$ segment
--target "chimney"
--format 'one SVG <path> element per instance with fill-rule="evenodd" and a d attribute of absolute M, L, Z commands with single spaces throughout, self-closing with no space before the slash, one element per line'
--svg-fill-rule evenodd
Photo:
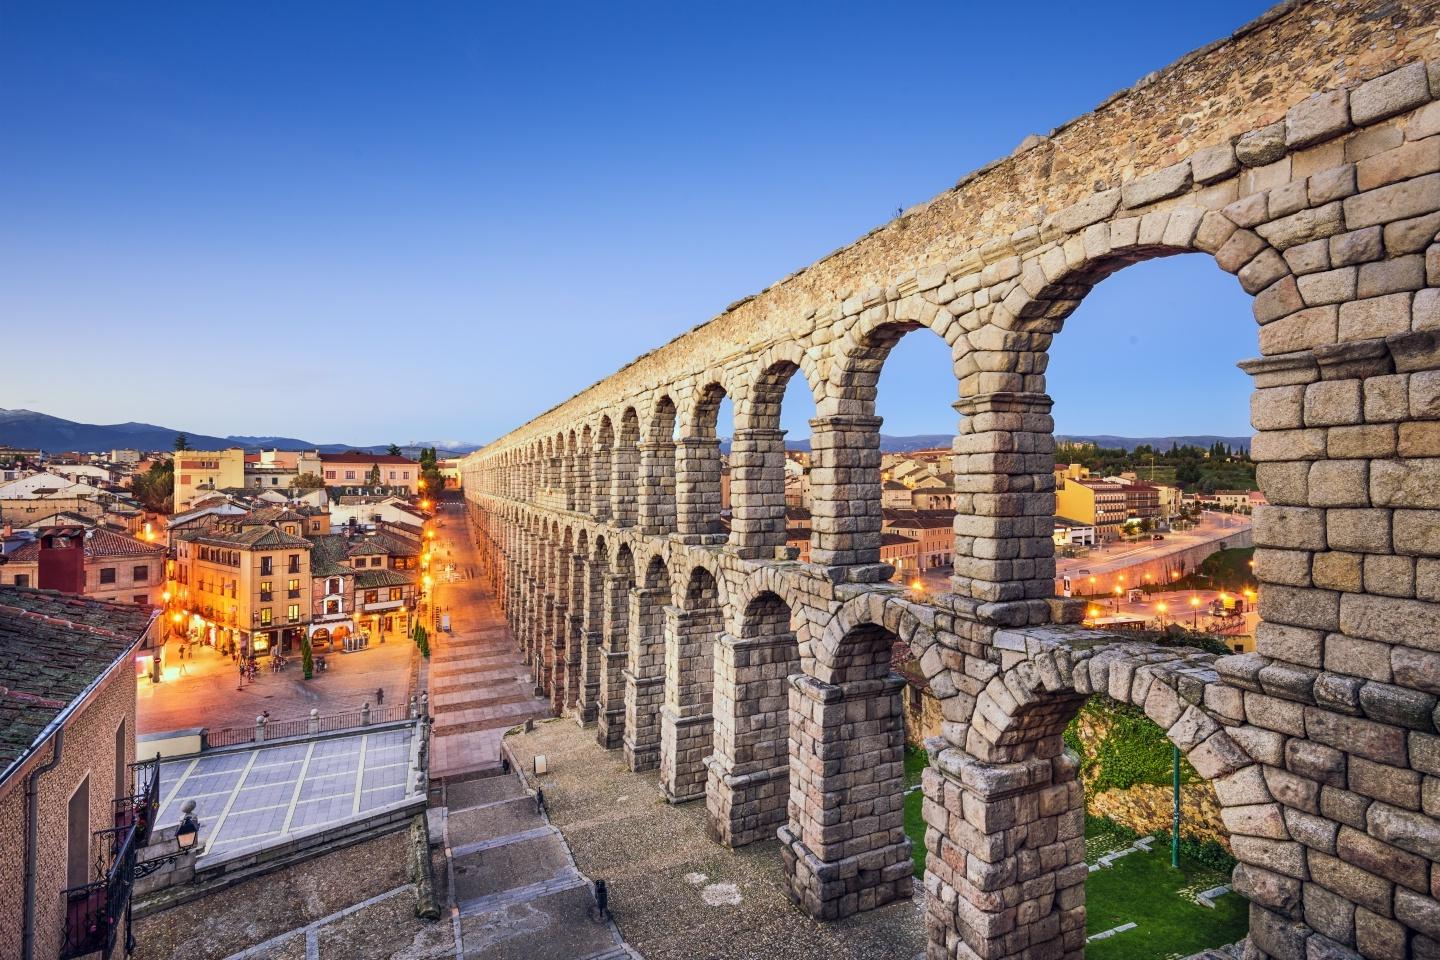
<path fill-rule="evenodd" d="M 38 585 L 41 589 L 51 589 L 74 594 L 83 594 L 85 586 L 84 551 L 85 528 L 77 526 L 51 527 L 39 536 Z"/>

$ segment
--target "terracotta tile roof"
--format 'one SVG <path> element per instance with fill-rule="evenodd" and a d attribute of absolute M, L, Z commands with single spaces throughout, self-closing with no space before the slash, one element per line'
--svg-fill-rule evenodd
<path fill-rule="evenodd" d="M 322 463 L 347 463 L 419 465 L 418 461 L 402 456 L 382 455 L 358 453 L 323 453 L 318 456 Z"/>
<path fill-rule="evenodd" d="M 369 569 L 356 572 L 356 589 L 361 589 L 410 585 L 416 583 L 416 577 L 414 572 L 397 571 L 385 569 Z"/>
<path fill-rule="evenodd" d="M 161 544 L 149 544 L 123 533 L 101 526 L 85 528 L 84 547 L 86 561 L 120 558 L 162 556 L 166 549 Z M 15 562 L 38 562 L 40 545 L 37 540 L 9 554 L 9 559 Z"/>
<path fill-rule="evenodd" d="M 247 549 L 283 548 L 288 547 L 310 549 L 311 542 L 298 536 L 285 533 L 277 528 L 268 526 L 254 525 L 237 530 L 222 527 L 181 532 L 178 536 L 185 541 Z"/>
<path fill-rule="evenodd" d="M 155 614 L 141 607 L 48 591 L 0 585 L 0 763 L 7 767 L 33 747 L 46 726 L 93 682 L 132 650 L 143 636 Z"/>

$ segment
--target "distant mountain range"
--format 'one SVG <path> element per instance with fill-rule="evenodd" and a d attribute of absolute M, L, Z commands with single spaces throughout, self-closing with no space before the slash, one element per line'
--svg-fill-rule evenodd
<path fill-rule="evenodd" d="M 1173 444 L 1209 447 L 1218 441 L 1236 449 L 1248 450 L 1251 442 L 1250 436 L 1188 435 L 1153 437 L 1129 437 L 1110 435 L 1079 436 L 1075 435 L 1057 435 L 1056 440 L 1062 443 L 1089 443 L 1103 448 L 1133 450 L 1138 446 L 1147 445 L 1162 450 L 1168 450 Z M 949 449 L 954 439 L 949 434 L 928 434 L 905 436 L 893 436 L 881 434 L 880 439 L 881 452 L 896 453 L 932 449 Z M 786 442 L 787 449 L 794 451 L 810 451 L 810 442 L 807 438 Z M 729 439 L 722 441 L 722 449 L 728 453 L 730 445 Z"/>
<path fill-rule="evenodd" d="M 68 451 L 97 452 L 115 449 L 172 450 L 177 435 L 184 432 L 192 449 L 210 450 L 238 446 L 251 450 L 276 449 L 289 451 L 310 450 L 331 453 L 354 451 L 385 453 L 389 444 L 357 445 L 313 442 L 291 437 L 263 436 L 213 436 L 145 423 L 85 424 L 23 409 L 11 410 L 0 409 L 0 445 L 43 450 L 49 453 Z M 414 456 L 421 447 L 436 447 L 441 454 L 462 454 L 478 449 L 479 445 L 457 441 L 412 441 L 399 445 L 406 455 Z"/>

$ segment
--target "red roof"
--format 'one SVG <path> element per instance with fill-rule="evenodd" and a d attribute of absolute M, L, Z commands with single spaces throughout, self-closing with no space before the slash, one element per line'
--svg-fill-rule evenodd
<path fill-rule="evenodd" d="M 418 465 L 418 461 L 401 456 L 383 455 L 356 453 L 339 453 L 331 454 L 323 453 L 319 455 L 321 462 L 344 463 L 367 463 Z"/>
<path fill-rule="evenodd" d="M 146 543 L 133 537 L 100 527 L 86 528 L 84 542 L 85 558 L 89 560 L 162 555 L 166 550 L 162 545 Z M 7 559 L 12 562 L 38 562 L 40 543 L 36 540 L 12 552 Z"/>

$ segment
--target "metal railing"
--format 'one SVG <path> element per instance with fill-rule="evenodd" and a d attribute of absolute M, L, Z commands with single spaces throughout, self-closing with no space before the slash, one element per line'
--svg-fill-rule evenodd
<path fill-rule="evenodd" d="M 321 716 L 315 711 L 308 717 L 288 719 L 272 719 L 260 718 L 252 725 L 207 730 L 205 737 L 205 749 L 265 742 L 286 738 L 329 733 L 408 719 L 414 716 L 414 705 L 403 703 L 376 706 L 366 705 L 358 710 Z"/>

